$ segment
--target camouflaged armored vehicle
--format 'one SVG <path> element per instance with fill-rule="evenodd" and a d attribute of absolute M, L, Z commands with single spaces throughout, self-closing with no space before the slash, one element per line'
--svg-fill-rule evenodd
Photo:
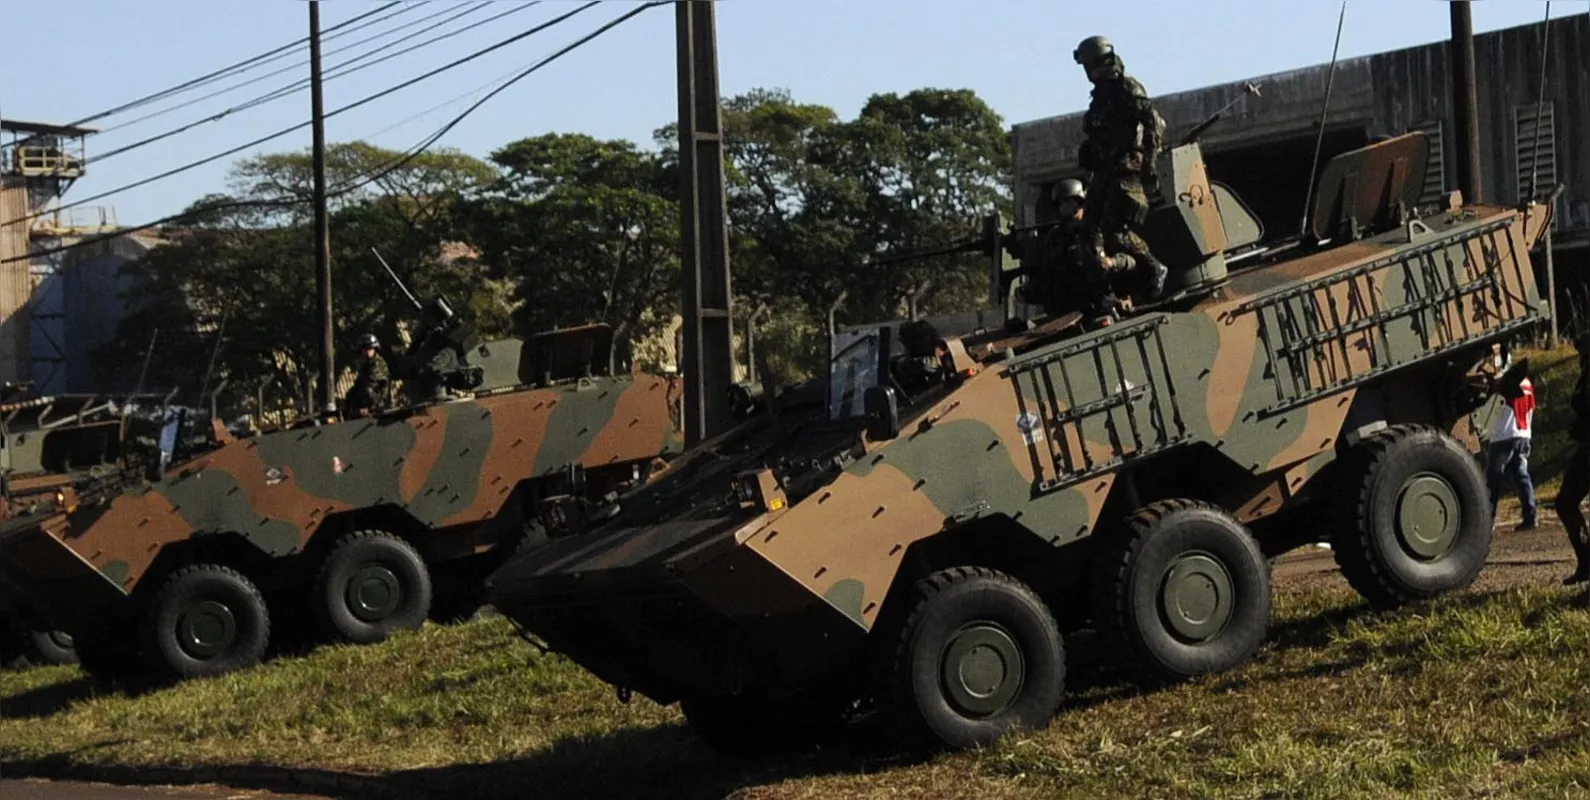
<path fill-rule="evenodd" d="M 1063 700 L 1066 636 L 1085 627 L 1097 630 L 1120 670 L 1157 682 L 1227 670 L 1248 660 L 1265 640 L 1271 597 L 1269 557 L 1308 541 L 1329 541 L 1349 583 L 1375 604 L 1396 605 L 1469 585 L 1488 555 L 1493 514 L 1473 451 L 1464 375 L 1490 345 L 1548 318 L 1527 254 L 1550 222 L 1549 208 L 1462 205 L 1458 197 L 1415 214 L 1429 142 L 1413 133 L 1335 157 L 1323 170 L 1305 235 L 1266 240 L 1255 218 L 1229 189 L 1209 180 L 1195 142 L 1164 153 L 1165 188 L 1150 212 L 1151 245 L 1173 272 L 1165 301 L 1105 327 L 1085 332 L 1063 307 L 1034 326 L 959 331 L 915 323 L 878 325 L 834 336 L 827 380 L 766 398 L 763 412 L 690 450 L 630 496 L 603 529 L 511 559 L 489 579 L 491 601 L 535 639 L 621 689 L 682 706 L 693 729 L 721 751 L 753 750 L 814 736 L 864 708 L 878 711 L 910 738 L 953 747 L 986 745 L 1014 726 L 1044 726 Z M 1064 275 L 1066 265 L 1028 263 L 1029 278 Z"/>
<path fill-rule="evenodd" d="M 17 528 L 75 505 L 80 493 L 116 483 L 127 469 L 137 469 L 138 449 L 122 446 L 129 435 L 137 436 L 147 425 L 137 417 L 124 415 L 124 406 L 107 397 L 85 394 L 37 396 L 25 385 L 0 388 L 0 525 Z M 0 577 L 0 664 L 15 666 L 73 663 L 76 659 L 69 635 L 48 625 L 43 614 L 16 594 L 4 579 Z"/>
<path fill-rule="evenodd" d="M 681 444 L 673 380 L 616 368 L 611 330 L 603 324 L 481 344 L 468 329 L 444 321 L 436 330 L 449 343 L 444 348 L 417 341 L 414 350 L 447 367 L 421 383 L 466 391 L 362 418 L 314 420 L 249 435 L 235 435 L 213 418 L 198 441 L 162 440 L 164 468 L 132 487 L 38 522 L 0 532 L 0 574 L 55 625 L 73 635 L 82 666 L 107 680 L 140 674 L 147 666 L 166 679 L 215 674 L 256 664 L 274 639 L 372 642 L 427 619 L 465 617 L 480 605 L 481 580 L 517 546 L 570 531 L 606 497 L 644 480 L 658 461 Z"/>

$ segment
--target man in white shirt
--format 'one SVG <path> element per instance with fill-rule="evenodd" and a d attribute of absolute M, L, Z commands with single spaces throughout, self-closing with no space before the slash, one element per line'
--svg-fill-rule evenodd
<path fill-rule="evenodd" d="M 1537 505 L 1532 482 L 1528 469 L 1528 459 L 1531 447 L 1535 402 L 1532 384 L 1527 376 L 1528 364 L 1527 358 L 1511 365 L 1510 355 L 1497 354 L 1501 374 L 1495 379 L 1494 388 L 1503 400 L 1501 411 L 1493 427 L 1487 454 L 1487 479 L 1493 511 L 1503 490 L 1506 479 L 1511 478 L 1517 483 L 1522 509 L 1522 522 L 1516 530 L 1529 530 L 1536 527 Z"/>

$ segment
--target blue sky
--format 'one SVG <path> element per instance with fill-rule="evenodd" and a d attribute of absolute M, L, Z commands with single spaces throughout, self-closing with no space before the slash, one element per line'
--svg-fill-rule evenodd
<path fill-rule="evenodd" d="M 1336 0 L 903 0 L 720 0 L 718 15 L 722 90 L 728 95 L 756 87 L 787 87 L 799 100 L 825 104 L 850 117 L 872 93 L 931 87 L 975 89 L 1009 124 L 1081 109 L 1089 87 L 1069 56 L 1076 43 L 1090 34 L 1108 35 L 1149 92 L 1161 94 L 1329 61 L 1340 5 Z M 51 4 L 50 21 L 8 38 L 6 78 L 0 84 L 0 116 L 67 123 L 304 37 L 308 5 L 302 0 L 73 0 Z M 451 131 L 441 144 L 482 156 L 513 139 L 553 131 L 576 131 L 649 143 L 652 131 L 676 116 L 673 10 L 660 6 L 637 17 L 503 92 Z M 635 5 L 633 0 L 609 0 L 563 24 L 327 122 L 329 140 L 367 139 L 400 150 L 424 138 L 478 96 L 474 90 L 534 62 Z M 308 119 L 309 96 L 306 90 L 98 164 L 66 195 L 69 203 L 236 146 Z M 455 37 L 326 84 L 326 108 L 336 109 L 576 7 L 574 0 L 549 0 Z M 1343 58 L 1448 38 L 1450 20 L 1445 0 L 1350 0 L 1342 43 Z M 203 194 L 223 190 L 231 158 L 102 200 L 123 224 L 137 224 L 178 211 Z M 197 105 L 89 138 L 89 157 L 225 109 L 308 75 L 298 67 Z M 420 29 L 418 24 L 338 55 L 331 51 L 450 7 L 464 12 L 464 0 L 434 0 L 385 22 L 325 43 L 326 67 Z M 1475 0 L 1472 11 L 1477 32 L 1536 22 L 1546 13 L 1541 0 Z M 306 59 L 296 53 L 257 71 L 94 124 L 107 127 Z M 321 4 L 323 29 L 378 7 L 378 0 L 327 0 Z M 517 7 L 521 0 L 495 0 L 483 9 L 381 54 Z M 269 152 L 308 147 L 307 128 L 254 149 Z M 1586 12 L 1590 0 L 1556 0 L 1553 18 Z M 470 97 L 393 127 L 413 115 L 466 93 Z"/>

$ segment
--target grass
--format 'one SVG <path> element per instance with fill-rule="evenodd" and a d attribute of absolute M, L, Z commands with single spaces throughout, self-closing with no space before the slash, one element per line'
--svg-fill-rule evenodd
<path fill-rule="evenodd" d="M 1398 613 L 1370 614 L 1347 592 L 1279 592 L 1272 641 L 1255 660 L 1238 671 L 1147 694 L 1113 682 L 1085 647 L 1073 648 L 1072 700 L 1047 731 L 1011 737 L 988 751 L 912 762 L 873 746 L 863 725 L 843 748 L 744 765 L 719 762 L 683 728 L 677 710 L 637 698 L 624 706 L 608 688 L 558 656 L 545 656 L 514 637 L 508 623 L 497 618 L 405 634 L 379 646 L 329 648 L 229 676 L 195 681 L 140 696 L 96 692 L 73 667 L 0 673 L 0 760 L 10 763 L 47 759 L 77 765 L 134 765 L 195 770 L 230 765 L 271 765 L 378 776 L 386 787 L 408 790 L 444 786 L 450 796 L 667 797 L 807 798 L 987 796 L 1402 797 L 1558 796 L 1590 790 L 1590 613 L 1567 589 L 1543 588 L 1461 595 Z"/>
<path fill-rule="evenodd" d="M 231 784 L 270 783 L 249 771 L 289 767 L 322 775 L 358 773 L 404 795 L 610 797 L 860 798 L 1017 797 L 1552 797 L 1590 793 L 1590 612 L 1567 590 L 1541 587 L 1459 595 L 1397 613 L 1371 614 L 1348 592 L 1305 592 L 1279 585 L 1271 641 L 1253 662 L 1231 673 L 1147 694 L 1117 683 L 1084 645 L 1072 646 L 1071 700 L 1047 731 L 1012 736 L 987 751 L 911 761 L 877 747 L 863 726 L 841 748 L 748 764 L 721 763 L 685 730 L 677 710 L 638 698 L 621 705 L 611 689 L 560 657 L 539 654 L 498 618 L 404 634 L 378 646 L 327 648 L 239 673 L 134 696 L 99 690 L 72 667 L 0 673 L 0 763 L 16 766 L 161 768 L 172 782 L 201 781 L 225 767 Z M 1544 495 L 1552 496 L 1568 453 L 1566 404 L 1578 372 L 1571 351 L 1530 351 L 1541 402 L 1532 471 Z"/>

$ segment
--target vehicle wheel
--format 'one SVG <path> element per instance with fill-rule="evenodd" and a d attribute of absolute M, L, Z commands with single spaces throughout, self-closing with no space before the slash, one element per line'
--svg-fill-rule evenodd
<path fill-rule="evenodd" d="M 15 643 L 16 657 L 12 663 L 16 666 L 41 666 L 73 664 L 77 662 L 71 636 L 63 631 L 50 629 L 32 622 L 24 614 L 11 614 L 9 621 L 11 629 L 10 635 Z"/>
<path fill-rule="evenodd" d="M 681 708 L 693 733 L 718 754 L 732 758 L 751 758 L 808 748 L 829 740 L 843 729 L 844 719 L 840 709 L 819 699 L 812 702 L 776 701 L 744 696 L 738 697 L 692 697 L 681 701 Z"/>
<path fill-rule="evenodd" d="M 217 565 L 203 564 L 180 568 L 168 578 L 145 612 L 143 629 L 145 658 L 164 677 L 180 679 L 217 675 L 256 666 L 263 657 L 269 640 L 270 618 L 265 599 L 253 583 L 235 570 Z"/>
<path fill-rule="evenodd" d="M 366 644 L 382 641 L 397 629 L 419 629 L 426 619 L 432 600 L 432 586 L 429 572 L 422 558 L 410 544 L 390 534 L 380 531 L 360 531 L 340 540 L 323 563 L 317 579 L 316 594 L 323 628 L 332 641 Z"/>
<path fill-rule="evenodd" d="M 1388 608 L 1469 586 L 1484 565 L 1492 539 L 1491 512 L 1484 478 L 1473 456 L 1451 436 L 1437 429 L 1421 426 L 1392 426 L 1359 443 L 1344 459 L 1338 508 L 1342 515 L 1333 531 L 1332 549 L 1346 581 L 1375 607 Z"/>
<path fill-rule="evenodd" d="M 1013 728 L 1041 729 L 1047 726 L 1064 697 L 1065 662 L 1062 638 L 1051 612 L 1031 589 L 1008 575 L 987 568 L 959 567 L 937 572 L 916 583 L 911 610 L 899 632 L 890 677 L 891 712 L 906 738 L 958 749 L 988 746 Z"/>
<path fill-rule="evenodd" d="M 1102 638 L 1117 651 L 1118 663 L 1146 683 L 1175 681 L 1231 669 L 1250 659 L 1266 638 L 1271 606 L 1271 566 L 1248 530 L 1226 511 L 1197 501 L 1170 500 L 1149 505 L 1132 516 L 1128 531 L 1102 544 L 1091 589 L 1094 618 Z"/>

